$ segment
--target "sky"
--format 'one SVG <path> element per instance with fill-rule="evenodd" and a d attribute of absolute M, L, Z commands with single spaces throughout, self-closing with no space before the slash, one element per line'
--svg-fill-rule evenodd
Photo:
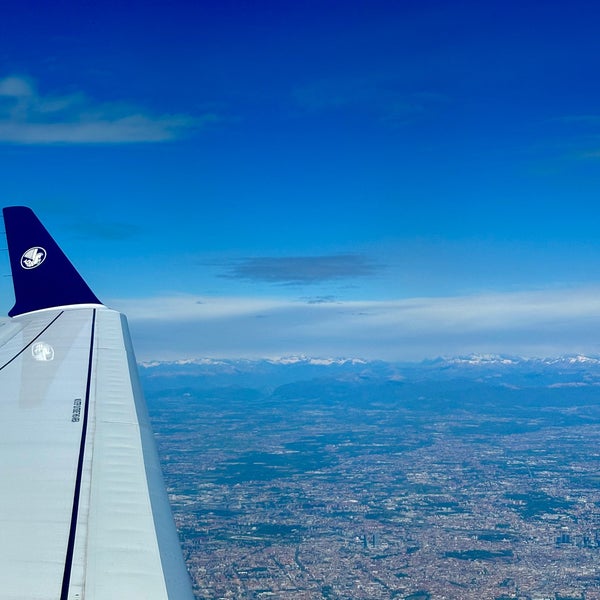
<path fill-rule="evenodd" d="M 342 0 L 167 2 L 24 2 L 4 6 L 0 27 L 0 197 L 3 205 L 30 205 L 104 303 L 128 315 L 138 360 L 172 360 L 199 357 L 275 357 L 297 355 L 409 360 L 473 353 L 549 356 L 568 353 L 600 354 L 600 39 L 596 33 L 600 10 L 596 2 Z M 14 302 L 7 257 L 0 264 L 0 312 L 5 315 Z"/>

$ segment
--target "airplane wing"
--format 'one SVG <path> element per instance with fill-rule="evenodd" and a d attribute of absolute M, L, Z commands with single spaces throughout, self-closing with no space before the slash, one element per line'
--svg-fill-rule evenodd
<path fill-rule="evenodd" d="M 125 317 L 102 305 L 30 209 L 22 206 L 3 209 L 16 302 L 8 320 L 0 321 L 0 585 L 0 597 L 5 600 L 184 600 L 193 598 L 163 480 Z"/>

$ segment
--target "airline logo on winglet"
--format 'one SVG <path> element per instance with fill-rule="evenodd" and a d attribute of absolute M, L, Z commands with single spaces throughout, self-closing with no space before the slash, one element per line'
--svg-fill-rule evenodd
<path fill-rule="evenodd" d="M 22 268 L 29 270 L 37 267 L 41 265 L 44 261 L 46 257 L 46 252 L 44 248 L 40 247 L 32 247 L 23 254 L 20 261 Z"/>

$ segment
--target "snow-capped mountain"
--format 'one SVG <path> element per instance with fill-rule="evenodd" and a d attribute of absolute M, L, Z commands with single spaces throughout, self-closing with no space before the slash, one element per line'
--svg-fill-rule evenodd
<path fill-rule="evenodd" d="M 472 354 L 458 357 L 442 357 L 417 363 L 396 363 L 380 361 L 371 361 L 358 358 L 338 358 L 295 356 L 255 360 L 247 359 L 227 359 L 197 358 L 167 362 L 148 362 L 140 364 L 141 374 L 147 385 L 154 380 L 177 380 L 178 384 L 187 381 L 208 387 L 233 386 L 271 388 L 291 382 L 328 379 L 348 382 L 385 381 L 389 382 L 470 380 L 498 385 L 508 385 L 520 387 L 540 387 L 588 386 L 600 384 L 600 358 L 592 356 L 568 355 L 557 357 L 531 358 L 489 354 Z"/>

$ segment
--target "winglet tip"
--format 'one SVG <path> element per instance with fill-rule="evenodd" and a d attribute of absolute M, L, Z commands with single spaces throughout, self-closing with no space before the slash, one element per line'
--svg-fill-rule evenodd
<path fill-rule="evenodd" d="M 43 309 L 80 304 L 102 304 L 30 208 L 25 206 L 3 207 L 3 214 L 15 295 L 15 305 L 9 312 L 9 316 L 14 316 Z"/>

